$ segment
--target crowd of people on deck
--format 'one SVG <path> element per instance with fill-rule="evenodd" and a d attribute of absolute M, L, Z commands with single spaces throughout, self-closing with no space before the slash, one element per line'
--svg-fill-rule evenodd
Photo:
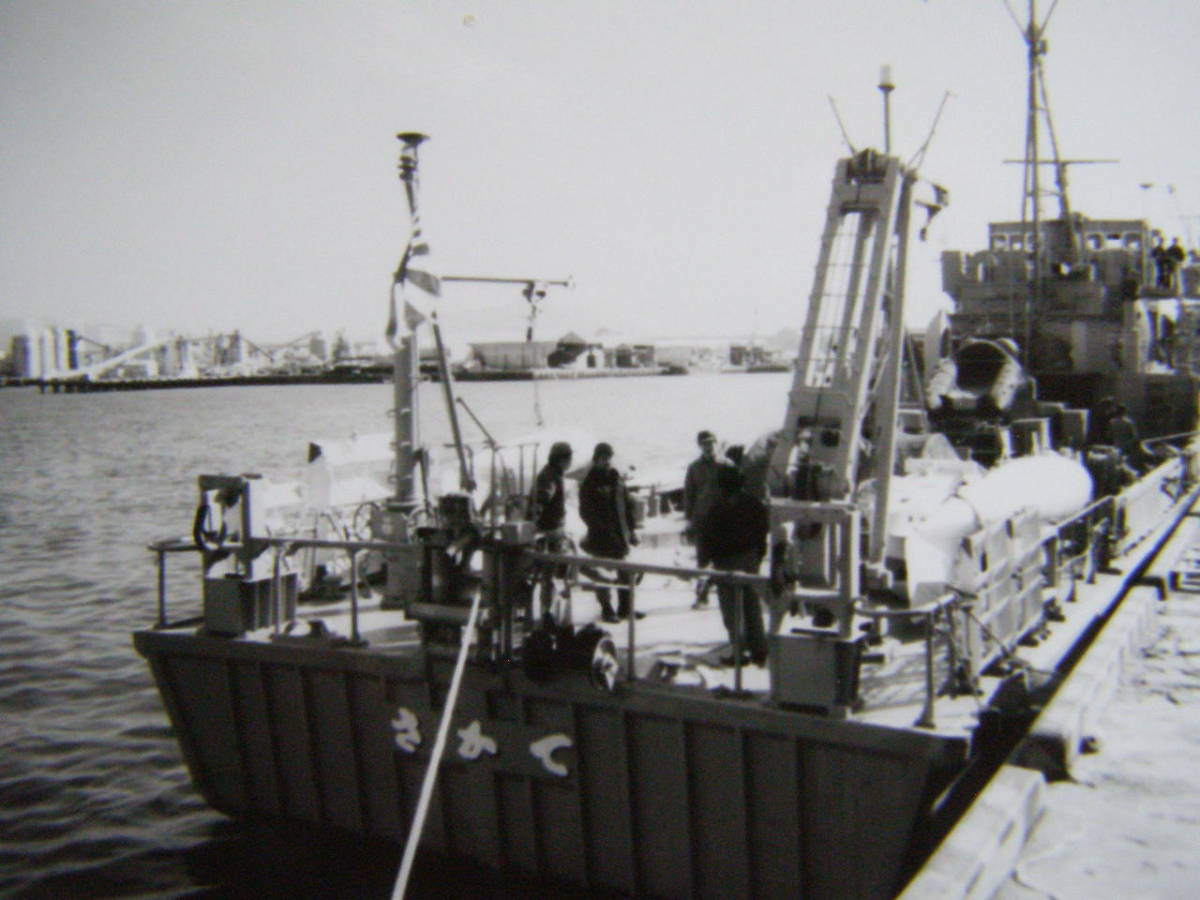
<path fill-rule="evenodd" d="M 715 434 L 705 429 L 696 436 L 700 454 L 686 469 L 683 492 L 683 510 L 687 525 L 683 536 L 695 547 L 697 568 L 736 573 L 758 573 L 768 549 L 769 513 L 764 498 L 747 489 L 742 464 L 742 447 L 731 447 L 721 458 Z M 578 547 L 597 559 L 623 560 L 638 543 L 636 510 L 623 476 L 614 465 L 614 446 L 602 441 L 593 448 L 590 466 L 582 480 L 578 491 L 580 516 L 587 530 Z M 567 442 L 553 443 L 546 463 L 536 477 L 530 500 L 538 547 L 548 552 L 570 553 L 574 545 L 566 530 L 566 494 L 564 480 L 571 469 L 573 450 Z M 733 647 L 742 647 L 742 661 L 764 666 L 768 653 L 761 599 L 753 586 L 715 578 L 720 612 L 731 643 L 730 651 L 720 658 L 725 666 L 735 663 Z M 644 615 L 632 607 L 633 573 L 621 572 L 608 579 L 590 572 L 598 585 L 595 590 L 602 621 L 612 623 Z M 708 605 L 709 580 L 699 580 L 696 607 Z M 551 608 L 549 582 L 543 585 L 542 610 Z M 603 583 L 607 580 L 616 588 L 617 602 L 613 607 L 612 589 Z"/>

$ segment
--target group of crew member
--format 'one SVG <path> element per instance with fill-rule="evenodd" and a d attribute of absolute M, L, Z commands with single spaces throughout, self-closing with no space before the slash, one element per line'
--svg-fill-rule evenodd
<path fill-rule="evenodd" d="M 725 572 L 757 573 L 766 555 L 769 517 L 765 502 L 745 489 L 740 448 L 731 448 L 724 459 L 717 456 L 717 438 L 707 429 L 696 436 L 701 453 L 687 468 L 684 485 L 685 536 L 695 544 L 697 566 Z M 590 556 L 607 559 L 626 559 L 631 547 L 638 544 L 634 506 L 622 475 L 613 465 L 614 447 L 603 441 L 593 449 L 591 465 L 579 488 L 579 513 L 588 530 L 578 546 Z M 566 506 L 564 479 L 572 464 L 572 447 L 563 441 L 551 446 L 548 461 L 534 480 L 533 517 L 541 547 L 549 552 L 568 553 L 573 546 L 565 530 Z M 732 648 L 721 660 L 726 665 L 734 663 L 733 647 L 741 646 L 744 660 L 762 666 L 768 654 L 762 607 L 757 591 L 750 585 L 731 584 L 716 577 L 719 606 Z M 610 588 L 602 585 L 595 590 L 603 621 L 610 623 L 644 615 L 632 609 L 632 573 L 619 572 L 615 579 L 618 606 L 613 608 Z"/>
<path fill-rule="evenodd" d="M 610 443 L 600 442 L 593 450 L 591 466 L 581 485 L 579 493 L 580 515 L 589 529 L 579 546 L 590 555 L 611 559 L 625 559 L 631 546 L 638 544 L 631 498 L 621 475 L 612 464 L 614 450 Z M 565 476 L 572 466 L 573 450 L 567 442 L 556 442 L 551 446 L 547 462 L 535 478 L 532 501 L 534 522 L 540 548 L 548 552 L 567 553 L 575 548 L 565 529 L 566 511 Z M 601 586 L 596 592 L 603 621 L 613 623 L 632 615 L 631 575 L 621 571 L 615 580 L 620 584 L 617 609 L 613 610 L 610 588 Z M 548 591 L 543 596 L 543 611 L 550 609 Z"/>
<path fill-rule="evenodd" d="M 1187 257 L 1185 252 L 1179 242 L 1179 237 L 1174 238 L 1169 248 L 1163 246 L 1162 238 L 1158 237 L 1154 246 L 1151 250 L 1151 255 L 1156 268 L 1157 287 L 1169 290 L 1178 290 L 1177 275 Z"/>

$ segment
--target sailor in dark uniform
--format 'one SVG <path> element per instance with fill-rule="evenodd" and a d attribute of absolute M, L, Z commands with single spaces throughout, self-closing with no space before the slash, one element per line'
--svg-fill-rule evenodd
<path fill-rule="evenodd" d="M 592 556 L 623 560 L 637 540 L 629 495 L 621 474 L 612 466 L 613 448 L 609 443 L 600 442 L 594 449 L 592 466 L 582 482 L 579 492 L 580 514 L 588 529 L 580 548 Z M 618 603 L 616 611 L 612 609 L 610 588 L 600 586 L 596 592 L 604 621 L 612 623 L 631 616 L 632 599 L 629 587 L 631 580 L 629 572 L 619 572 L 616 580 L 624 586 L 617 589 Z"/>
<path fill-rule="evenodd" d="M 547 462 L 535 478 L 531 503 L 531 514 L 536 530 L 535 546 L 544 551 L 554 553 L 567 553 L 574 549 L 565 529 L 566 508 L 564 476 L 571 464 L 573 454 L 571 446 L 565 442 L 556 442 L 551 446 Z M 548 577 L 542 582 L 541 601 L 543 615 L 550 611 L 553 599 L 552 579 Z M 565 571 L 559 568 L 553 574 L 559 577 L 565 576 Z"/>
<path fill-rule="evenodd" d="M 731 466 L 722 466 L 716 473 L 717 496 L 697 525 L 697 547 L 716 569 L 731 572 L 757 573 L 765 556 L 769 526 L 769 515 L 765 502 L 744 491 L 742 473 Z M 734 585 L 718 581 L 718 596 L 723 620 L 733 646 L 739 645 L 753 663 L 761 666 L 767 658 L 767 646 L 762 607 L 757 591 L 751 585 Z M 721 661 L 726 664 L 734 662 L 733 651 Z"/>

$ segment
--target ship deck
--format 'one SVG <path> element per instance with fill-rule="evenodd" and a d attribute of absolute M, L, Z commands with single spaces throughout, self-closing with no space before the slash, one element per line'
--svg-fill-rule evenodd
<path fill-rule="evenodd" d="M 979 676 L 975 693 L 938 693 L 929 716 L 924 638 L 873 645 L 860 673 L 860 707 L 821 716 L 777 702 L 771 667 L 720 665 L 729 647 L 716 598 L 697 610 L 694 582 L 661 570 L 647 571 L 634 596 L 644 618 L 607 627 L 616 647 L 620 681 L 611 693 L 594 686 L 584 671 L 544 684 L 490 661 L 468 666 L 450 724 L 454 741 L 442 759 L 430 826 L 421 837 L 422 848 L 476 860 L 489 868 L 654 896 L 795 896 L 892 896 L 995 743 L 995 711 L 1014 698 L 1013 679 L 1054 681 L 1144 571 L 1147 563 L 1196 500 L 1194 487 L 1176 500 L 1154 489 L 1153 527 L 1121 543 L 1121 553 L 1088 580 L 1060 575 L 1036 599 L 1057 601 L 1063 619 L 1040 627 Z M 138 632 L 134 644 L 149 661 L 194 780 L 211 806 L 232 816 L 277 818 L 403 840 L 432 754 L 431 740 L 454 678 L 454 646 L 421 644 L 419 627 L 403 610 L 382 608 L 378 592 L 359 590 L 356 602 L 301 603 L 293 622 L 227 638 L 196 631 L 198 620 Z M 692 560 L 691 550 L 662 534 L 636 547 L 633 561 L 654 568 Z M 570 619 L 577 627 L 597 620 L 600 609 L 592 592 L 577 584 L 570 592 Z M 811 624 L 810 619 L 783 619 L 779 632 Z"/>
<path fill-rule="evenodd" d="M 887 627 L 883 640 L 867 647 L 858 675 L 858 701 L 851 710 L 837 710 L 855 721 L 895 729 L 913 729 L 939 737 L 969 740 L 979 724 L 980 712 L 997 702 L 1004 685 L 1016 675 L 1035 687 L 1051 679 L 1083 637 L 1106 616 L 1195 499 L 1195 488 L 1172 503 L 1160 489 L 1151 491 L 1172 469 L 1166 467 L 1129 491 L 1155 503 L 1153 523 L 1134 541 L 1123 542 L 1120 555 L 1086 579 L 1063 572 L 1040 588 L 1039 606 L 1062 612 L 1053 622 L 1041 622 L 999 653 L 996 663 L 973 674 L 975 691 L 954 684 L 951 669 L 954 661 L 945 641 L 933 642 L 934 699 L 929 703 L 929 666 L 923 629 L 913 622 L 908 629 Z M 600 607 L 586 579 L 597 575 L 585 571 L 574 584 L 555 583 L 561 593 L 556 612 L 577 628 L 593 622 L 613 639 L 623 684 L 691 697 L 755 703 L 780 709 L 772 697 L 772 659 L 764 666 L 722 664 L 732 655 L 714 584 L 709 586 L 707 604 L 697 607 L 697 581 L 677 574 L 689 570 L 694 574 L 694 550 L 681 540 L 683 521 L 677 512 L 646 519 L 639 542 L 626 561 L 660 569 L 644 573 L 634 592 L 635 606 L 644 618 L 611 624 L 600 621 Z M 328 602 L 299 602 L 294 621 L 260 628 L 236 638 L 218 638 L 236 643 L 320 649 L 365 658 L 417 658 L 426 652 L 445 657 L 453 655 L 454 647 L 422 647 L 418 622 L 409 619 L 403 609 L 382 607 L 380 590 L 363 586 L 354 600 L 347 596 Z M 810 619 L 785 615 L 774 630 L 780 634 L 811 627 Z M 193 635 L 197 620 L 154 629 L 161 636 Z"/>
<path fill-rule="evenodd" d="M 1112 568 L 1096 574 L 1092 582 L 1072 580 L 1053 594 L 1066 617 L 1013 650 L 1010 660 L 980 675 L 976 693 L 940 694 L 935 701 L 933 723 L 916 724 L 924 711 L 926 672 L 923 640 L 886 640 L 884 647 L 864 662 L 860 676 L 860 705 L 850 716 L 857 721 L 892 728 L 913 728 L 947 737 L 968 738 L 977 726 L 980 712 L 994 701 L 1002 684 L 1019 668 L 1036 680 L 1049 678 L 1080 637 L 1102 619 L 1126 589 L 1141 560 L 1161 535 L 1156 532 Z M 627 673 L 630 646 L 635 647 L 634 681 L 691 695 L 709 695 L 770 703 L 770 666 L 722 664 L 721 658 L 732 654 L 713 586 L 706 604 L 697 608 L 695 585 L 677 578 L 654 574 L 646 576 L 636 590 L 636 605 L 645 618 L 613 624 L 603 623 L 594 591 L 576 586 L 565 601 L 570 621 L 578 628 L 591 622 L 607 631 L 614 641 L 623 674 Z M 421 652 L 418 623 L 407 619 L 402 609 L 382 608 L 377 591 L 359 596 L 357 614 L 358 645 L 347 640 L 355 631 L 350 599 L 300 603 L 291 629 L 261 628 L 234 640 L 256 643 L 322 646 L 360 655 L 412 656 Z M 661 564 L 691 550 L 660 539 L 634 551 L 629 561 Z M 808 624 L 806 620 L 788 616 L 778 625 L 781 632 Z M 326 637 L 309 639 L 302 636 L 319 619 Z M 937 683 L 941 684 L 948 678 L 945 659 L 938 660 Z"/>

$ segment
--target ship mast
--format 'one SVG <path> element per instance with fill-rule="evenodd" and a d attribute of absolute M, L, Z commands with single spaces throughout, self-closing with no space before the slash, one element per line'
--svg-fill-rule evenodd
<path fill-rule="evenodd" d="M 1032 318 L 1034 307 L 1040 306 L 1042 291 L 1042 251 L 1040 206 L 1039 147 L 1038 129 L 1040 58 L 1047 50 L 1043 36 L 1046 23 L 1037 24 L 1036 0 L 1028 0 L 1028 23 L 1024 31 L 1027 48 L 1027 122 L 1024 161 L 1023 193 L 1021 219 L 1023 232 L 1030 236 L 1031 246 L 1027 249 L 1032 258 L 1032 290 L 1025 294 L 1023 355 L 1027 366 L 1031 360 Z M 1028 221 L 1032 230 L 1024 228 Z"/>
<path fill-rule="evenodd" d="M 1042 227 L 1040 166 L 1052 165 L 1055 172 L 1055 193 L 1059 201 L 1059 213 L 1065 245 L 1049 248 L 1052 258 L 1074 266 L 1082 256 L 1082 237 L 1079 224 L 1072 210 L 1069 198 L 1067 171 L 1069 165 L 1115 163 L 1113 159 L 1064 159 L 1060 152 L 1051 114 L 1042 61 L 1047 52 L 1046 30 L 1057 4 L 1056 0 L 1043 21 L 1038 22 L 1036 0 L 1029 0 L 1027 25 L 1020 26 L 1027 46 L 1027 122 L 1025 151 L 1022 159 L 1004 161 L 1023 164 L 1024 170 L 1021 221 L 1023 233 L 1029 236 L 1029 245 L 1026 249 L 1031 259 L 1031 289 L 1025 294 L 1023 357 L 1028 366 L 1031 357 L 1032 316 L 1042 301 L 1048 254 Z M 1052 158 L 1043 161 L 1040 157 L 1039 114 L 1044 115 Z"/>

